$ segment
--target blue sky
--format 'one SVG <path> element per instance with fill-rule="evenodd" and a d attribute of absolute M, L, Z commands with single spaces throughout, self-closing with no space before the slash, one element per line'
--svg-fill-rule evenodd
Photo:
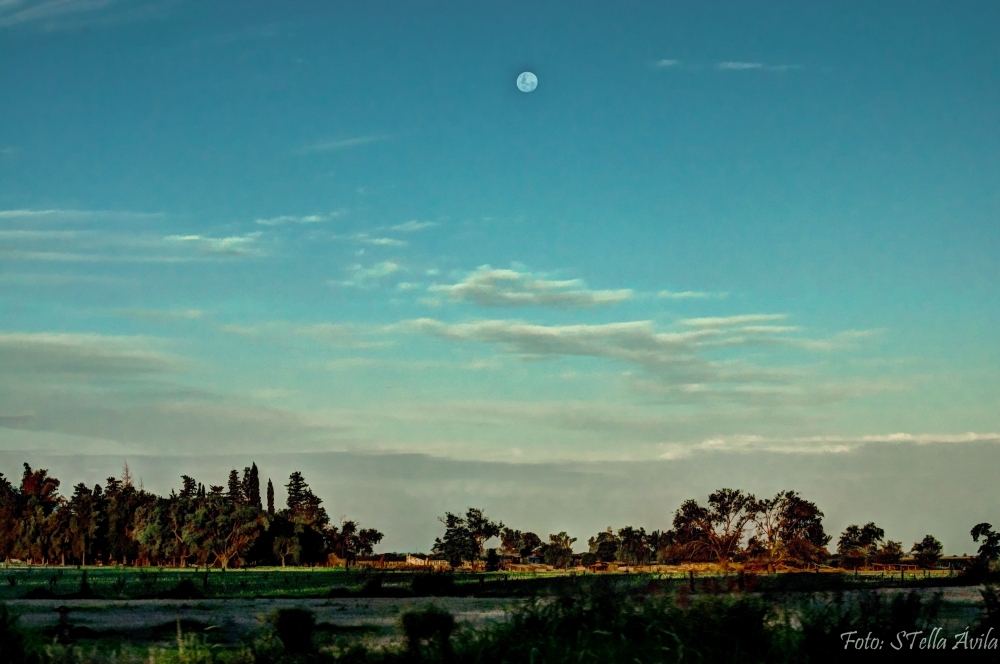
<path fill-rule="evenodd" d="M 998 258 L 1000 195 L 1000 51 L 994 35 L 1000 12 L 996 3 L 842 3 L 827 7 L 787 3 L 502 3 L 352 3 L 30 2 L 0 2 L 0 368 L 0 451 L 168 456 L 273 453 L 419 453 L 459 461 L 510 463 L 665 462 L 722 454 L 787 456 L 789 465 L 766 464 L 775 481 L 795 485 L 793 456 L 855 454 L 873 446 L 947 445 L 961 465 L 964 446 L 1000 443 Z M 521 94 L 513 82 L 524 69 L 538 74 L 538 90 Z"/>

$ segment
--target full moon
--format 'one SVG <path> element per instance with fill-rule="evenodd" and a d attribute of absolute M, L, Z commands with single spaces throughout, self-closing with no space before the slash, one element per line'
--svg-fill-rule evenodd
<path fill-rule="evenodd" d="M 517 79 L 517 86 L 519 90 L 526 93 L 531 92 L 537 87 L 538 81 L 536 76 L 534 73 L 526 71 L 520 74 Z"/>

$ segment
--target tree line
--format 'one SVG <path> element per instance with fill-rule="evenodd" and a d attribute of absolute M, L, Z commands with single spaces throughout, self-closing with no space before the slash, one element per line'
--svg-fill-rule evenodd
<path fill-rule="evenodd" d="M 298 471 L 289 476 L 285 508 L 275 509 L 273 483 L 267 479 L 266 508 L 262 500 L 259 473 L 255 463 L 240 472 L 233 468 L 225 485 L 205 485 L 188 475 L 181 476 L 181 488 L 161 497 L 136 486 L 126 464 L 121 478 L 109 477 L 103 485 L 76 484 L 70 496 L 59 495 L 60 480 L 25 463 L 20 485 L 15 485 L 0 473 L 0 559 L 37 563 L 146 565 L 227 567 L 326 563 L 331 553 L 351 564 L 359 556 L 371 554 L 384 535 L 374 528 L 362 528 L 357 521 L 344 519 L 339 525 L 332 524 L 325 508 Z"/>
<path fill-rule="evenodd" d="M 361 556 L 370 556 L 384 534 L 347 518 L 333 525 L 321 501 L 297 470 L 288 477 L 285 507 L 276 510 L 273 484 L 269 478 L 263 496 L 257 464 L 229 472 L 227 484 L 206 486 L 189 475 L 182 475 L 180 489 L 161 497 L 136 486 L 126 463 L 121 478 L 109 477 L 103 485 L 76 484 L 70 496 L 59 495 L 60 481 L 43 469 L 35 470 L 26 463 L 18 486 L 0 474 L 0 560 L 18 560 L 36 563 L 242 567 L 262 565 L 310 565 L 327 563 L 332 554 L 350 566 Z M 548 540 L 489 519 L 481 509 L 470 508 L 463 514 L 448 513 L 440 519 L 446 531 L 433 542 L 432 554 L 456 567 L 484 562 L 487 568 L 497 568 L 504 558 L 536 559 L 557 568 L 613 562 L 632 566 L 702 562 L 755 564 L 772 571 L 776 566 L 805 567 L 834 562 L 849 570 L 877 563 L 898 564 L 906 553 L 901 542 L 885 539 L 885 531 L 874 523 L 848 526 L 839 537 L 834 555 L 828 548 L 832 538 L 823 527 L 824 514 L 817 505 L 790 489 L 763 500 L 740 490 L 724 488 L 711 493 L 704 505 L 693 499 L 684 501 L 674 513 L 671 529 L 649 531 L 631 526 L 603 531 L 588 539 L 586 553 L 574 554 L 575 538 L 564 532 L 549 535 Z M 1000 556 L 1000 535 L 986 522 L 972 528 L 973 541 L 981 542 L 977 563 L 983 568 Z M 930 534 L 909 549 L 916 565 L 934 569 L 942 555 L 942 544 Z M 500 547 L 485 549 L 491 539 L 499 539 Z"/>
<path fill-rule="evenodd" d="M 898 565 L 906 554 L 902 542 L 885 539 L 885 531 L 872 522 L 861 526 L 850 524 L 839 537 L 834 554 L 828 547 L 833 538 L 824 531 L 822 510 L 793 490 L 780 491 L 774 497 L 761 499 L 740 490 L 724 488 L 711 493 L 704 505 L 693 499 L 684 501 L 673 515 L 672 528 L 662 531 L 626 526 L 614 532 L 610 527 L 587 540 L 588 550 L 576 561 L 586 567 L 607 562 L 633 566 L 698 562 L 753 564 L 770 571 L 779 566 L 802 568 L 833 563 L 850 570 L 877 564 Z M 446 532 L 434 541 L 433 552 L 455 566 L 483 561 L 488 569 L 499 565 L 504 558 L 535 559 L 557 568 L 568 568 L 574 561 L 573 538 L 565 532 L 550 534 L 547 542 L 532 532 L 522 532 L 488 518 L 481 509 L 471 508 L 463 515 L 448 513 L 440 519 Z M 1000 557 L 1000 535 L 986 522 L 972 528 L 973 541 L 982 542 L 974 565 L 983 570 Z M 930 534 L 909 548 L 915 564 L 926 569 L 934 569 L 943 555 L 942 543 Z M 498 537 L 501 546 L 483 551 L 485 542 Z"/>

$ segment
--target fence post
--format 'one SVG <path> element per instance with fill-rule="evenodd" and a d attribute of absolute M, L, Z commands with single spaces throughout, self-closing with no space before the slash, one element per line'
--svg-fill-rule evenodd
<path fill-rule="evenodd" d="M 689 583 L 691 592 L 695 592 L 695 585 L 694 570 L 692 569 L 690 570 L 689 571 Z"/>

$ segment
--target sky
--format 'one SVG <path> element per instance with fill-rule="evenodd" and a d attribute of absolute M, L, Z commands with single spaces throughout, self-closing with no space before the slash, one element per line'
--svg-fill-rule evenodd
<path fill-rule="evenodd" d="M 921 513 L 949 549 L 973 549 L 968 529 L 1000 508 L 993 481 L 978 466 L 1000 460 L 1000 290 L 1000 83 L 997 3 L 701 3 L 649 2 L 363 3 L 8 0 L 0 5 L 0 472 L 17 477 L 21 461 L 65 469 L 64 483 L 101 480 L 130 458 L 156 491 L 168 492 L 182 471 L 219 485 L 228 468 L 266 459 L 282 474 L 298 465 L 334 514 L 349 514 L 386 531 L 388 549 L 427 550 L 440 512 L 477 503 L 524 528 L 596 530 L 644 519 L 647 528 L 665 528 L 680 501 L 731 483 L 755 492 L 791 488 L 826 499 L 830 531 L 874 518 L 896 539 L 921 539 L 927 528 L 898 503 L 920 477 Z M 514 83 L 523 70 L 537 74 L 538 89 L 523 94 Z M 841 495 L 863 475 L 866 488 Z"/>

